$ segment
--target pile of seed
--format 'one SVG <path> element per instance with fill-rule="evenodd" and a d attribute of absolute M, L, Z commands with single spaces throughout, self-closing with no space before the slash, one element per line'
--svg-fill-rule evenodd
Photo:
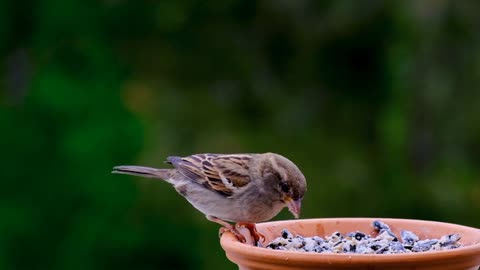
<path fill-rule="evenodd" d="M 438 250 L 456 249 L 462 245 L 457 241 L 462 237 L 458 234 L 450 234 L 443 236 L 439 239 L 432 239 L 420 240 L 418 236 L 410 231 L 402 230 L 400 239 L 393 233 L 388 225 L 376 219 L 372 224 L 373 228 L 378 232 L 378 236 L 374 237 L 358 231 L 343 235 L 339 232 L 335 232 L 329 236 L 323 238 L 318 236 L 308 237 L 304 237 L 299 235 L 293 236 L 288 230 L 284 229 L 281 233 L 281 237 L 276 238 L 266 246 L 266 248 L 278 250 L 282 250 L 323 253 L 345 253 L 368 254 L 389 254 L 419 252 Z"/>

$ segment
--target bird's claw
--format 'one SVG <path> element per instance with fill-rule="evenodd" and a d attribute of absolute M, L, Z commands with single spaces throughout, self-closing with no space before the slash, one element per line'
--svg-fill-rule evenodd
<path fill-rule="evenodd" d="M 219 237 L 221 237 L 226 231 L 230 232 L 235 235 L 235 236 L 238 240 L 238 241 L 242 243 L 246 243 L 246 239 L 236 228 L 232 226 L 231 228 L 223 227 L 222 226 L 219 230 Z"/>
<path fill-rule="evenodd" d="M 240 222 L 235 225 L 238 227 L 243 227 L 247 229 L 248 229 L 249 232 L 253 239 L 255 247 L 256 246 L 260 246 L 262 245 L 261 243 L 265 241 L 265 237 L 263 234 L 259 233 L 257 229 L 256 228 L 256 224 L 254 223 L 248 223 Z"/>

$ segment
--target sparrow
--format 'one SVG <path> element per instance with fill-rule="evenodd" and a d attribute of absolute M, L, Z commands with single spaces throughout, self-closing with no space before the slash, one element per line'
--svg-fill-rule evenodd
<path fill-rule="evenodd" d="M 114 167 L 112 173 L 124 174 L 161 179 L 171 184 L 179 194 L 183 196 L 190 204 L 205 215 L 207 219 L 223 226 L 222 232 L 226 230 L 230 231 L 242 242 L 246 242 L 245 238 L 236 227 L 241 226 L 246 227 L 251 233 L 256 243 L 263 236 L 256 231 L 255 223 L 269 220 L 276 216 L 285 206 L 298 219 L 301 209 L 301 203 L 307 188 L 306 179 L 297 166 L 290 160 L 278 154 L 273 153 L 251 154 L 206 154 L 196 154 L 184 157 L 174 156 L 168 156 L 166 162 L 175 168 L 161 169 L 139 166 L 120 166 Z M 228 222 L 235 222 L 235 226 Z"/>

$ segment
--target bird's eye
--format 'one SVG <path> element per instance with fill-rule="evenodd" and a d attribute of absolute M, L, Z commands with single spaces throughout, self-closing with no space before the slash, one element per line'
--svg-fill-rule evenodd
<path fill-rule="evenodd" d="M 282 192 L 287 193 L 289 192 L 290 188 L 288 184 L 284 182 L 282 182 L 280 183 L 280 187 L 282 191 Z"/>

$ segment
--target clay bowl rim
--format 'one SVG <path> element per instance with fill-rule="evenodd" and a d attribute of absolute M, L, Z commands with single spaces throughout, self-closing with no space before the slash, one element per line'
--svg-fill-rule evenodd
<path fill-rule="evenodd" d="M 248 257 L 253 260 L 268 261 L 282 259 L 288 259 L 289 263 L 301 262 L 305 264 L 306 256 L 311 263 L 343 264 L 348 263 L 370 263 L 374 262 L 383 263 L 400 263 L 408 261 L 423 262 L 430 262 L 436 259 L 442 259 L 455 257 L 460 258 L 470 257 L 475 255 L 480 256 L 480 241 L 455 249 L 449 250 L 431 251 L 415 253 L 385 254 L 353 254 L 321 253 L 274 250 L 250 245 L 239 242 L 233 234 L 229 232 L 225 232 L 220 239 L 221 246 L 228 253 L 236 254 L 234 256 Z M 303 222 L 315 222 L 319 223 L 323 222 L 342 221 L 367 221 L 380 220 L 388 224 L 396 221 L 400 221 L 414 223 L 420 223 L 432 225 L 446 225 L 455 227 L 461 230 L 468 231 L 479 234 L 480 239 L 480 229 L 452 223 L 414 219 L 388 218 L 376 218 L 368 217 L 360 218 L 319 218 L 275 221 L 258 223 L 260 233 L 263 226 Z"/>

